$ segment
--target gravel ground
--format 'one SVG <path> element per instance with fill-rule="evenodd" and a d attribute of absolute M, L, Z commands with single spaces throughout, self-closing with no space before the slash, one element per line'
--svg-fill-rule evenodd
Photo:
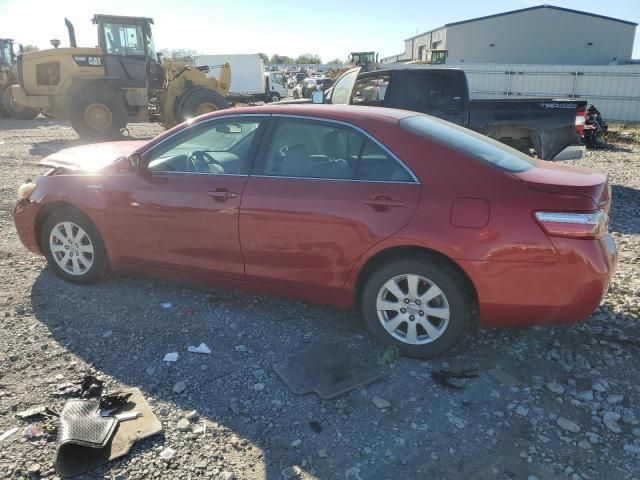
<path fill-rule="evenodd" d="M 14 417 L 16 412 L 40 404 L 60 404 L 51 395 L 57 385 L 91 372 L 107 381 L 107 387 L 139 386 L 164 426 L 164 433 L 137 444 L 127 457 L 96 470 L 83 478 L 128 479 L 154 478 L 273 479 L 287 478 L 364 480 L 371 479 L 640 479 L 640 320 L 640 145 L 618 144 L 588 153 L 579 164 L 610 173 L 614 187 L 612 226 L 621 254 L 615 282 L 599 310 L 585 324 L 573 327 L 496 330 L 481 330 L 471 335 L 451 354 L 430 362 L 393 358 L 371 338 L 360 321 L 348 313 L 285 300 L 203 288 L 141 277 L 115 276 L 93 287 L 77 287 L 57 279 L 41 259 L 33 257 L 20 244 L 10 217 L 17 186 L 27 178 L 42 172 L 36 163 L 43 155 L 78 143 L 72 129 L 48 120 L 20 122 L 0 119 L 0 433 L 18 425 L 19 432 L 0 442 L 0 478 L 58 478 L 52 466 L 55 443 L 53 437 L 27 438 L 22 433 L 26 423 Z M 274 373 L 272 363 L 307 346 L 338 338 L 344 340 L 366 363 L 382 364 L 383 378 L 332 401 L 292 394 Z M 430 373 L 443 369 L 477 369 L 479 377 L 460 381 L 464 389 L 449 389 L 433 381 Z M 132 137 L 147 138 L 160 132 L 156 125 L 136 125 L 131 130 Z M 213 352 L 209 355 L 187 353 L 187 346 L 205 342 Z M 171 461 L 162 460 L 160 452 L 169 446 L 177 452 Z M 165 353 L 179 351 L 178 362 L 163 364 Z"/>

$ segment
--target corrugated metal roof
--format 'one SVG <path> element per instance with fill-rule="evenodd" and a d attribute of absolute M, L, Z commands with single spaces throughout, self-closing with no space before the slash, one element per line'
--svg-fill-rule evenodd
<path fill-rule="evenodd" d="M 594 17 L 612 21 L 614 21 L 637 26 L 638 24 L 633 22 L 614 18 L 597 14 L 550 5 L 546 4 L 502 13 L 461 21 L 446 24 L 445 27 L 467 23 L 487 19 L 524 12 L 534 10 L 545 8 L 572 13 Z"/>
<path fill-rule="evenodd" d="M 411 40 L 415 38 L 420 37 L 438 30 L 451 26 L 463 24 L 482 20 L 509 15 L 534 10 L 546 8 L 561 11 L 583 15 L 603 19 L 622 23 L 637 26 L 637 23 L 620 19 L 592 13 L 544 4 L 544 5 L 535 6 L 501 13 L 465 20 L 456 22 L 448 23 L 443 26 L 438 27 L 407 38 L 405 41 Z"/>

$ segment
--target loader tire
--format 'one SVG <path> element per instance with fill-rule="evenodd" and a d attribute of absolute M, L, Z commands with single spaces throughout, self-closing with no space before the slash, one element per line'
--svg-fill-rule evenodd
<path fill-rule="evenodd" d="M 229 108 L 227 100 L 218 92 L 204 88 L 197 88 L 188 93 L 182 104 L 179 117 L 181 121 L 185 121 L 203 114 L 212 112 Z"/>
<path fill-rule="evenodd" d="M 23 120 L 30 120 L 36 118 L 40 111 L 31 108 L 19 105 L 14 101 L 11 86 L 7 86 L 2 93 L 2 108 L 7 115 L 14 119 Z"/>
<path fill-rule="evenodd" d="M 81 138 L 92 140 L 116 140 L 122 137 L 121 130 L 127 126 L 127 112 L 123 100 L 112 91 L 96 88 L 90 88 L 81 91 L 72 102 L 70 110 L 70 117 L 71 125 Z"/>

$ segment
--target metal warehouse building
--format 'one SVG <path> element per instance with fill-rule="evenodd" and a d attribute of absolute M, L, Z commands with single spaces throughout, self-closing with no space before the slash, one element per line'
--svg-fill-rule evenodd
<path fill-rule="evenodd" d="M 519 64 L 592 65 L 625 64 L 631 59 L 637 23 L 549 5 L 543 5 L 449 24 L 442 27 L 428 31 L 405 40 L 405 53 L 381 59 L 382 64 L 420 60 L 432 63 L 515 63 Z"/>

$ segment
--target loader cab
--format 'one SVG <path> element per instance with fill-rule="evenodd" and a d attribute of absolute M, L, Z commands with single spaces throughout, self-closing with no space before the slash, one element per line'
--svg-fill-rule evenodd
<path fill-rule="evenodd" d="M 164 71 L 155 49 L 151 26 L 153 18 L 100 15 L 95 15 L 92 22 L 98 26 L 98 33 L 99 45 L 104 53 L 105 76 L 119 79 L 123 87 L 130 88 L 144 88 L 157 89 L 162 88 L 164 81 Z"/>
<path fill-rule="evenodd" d="M 351 52 L 348 59 L 350 63 L 354 66 L 361 67 L 363 71 L 370 71 L 376 68 L 378 61 L 378 53 L 371 51 L 367 52 Z"/>
<path fill-rule="evenodd" d="M 15 57 L 13 49 L 13 40 L 9 39 L 4 39 L 0 38 L 0 65 L 11 65 L 15 63 Z"/>

